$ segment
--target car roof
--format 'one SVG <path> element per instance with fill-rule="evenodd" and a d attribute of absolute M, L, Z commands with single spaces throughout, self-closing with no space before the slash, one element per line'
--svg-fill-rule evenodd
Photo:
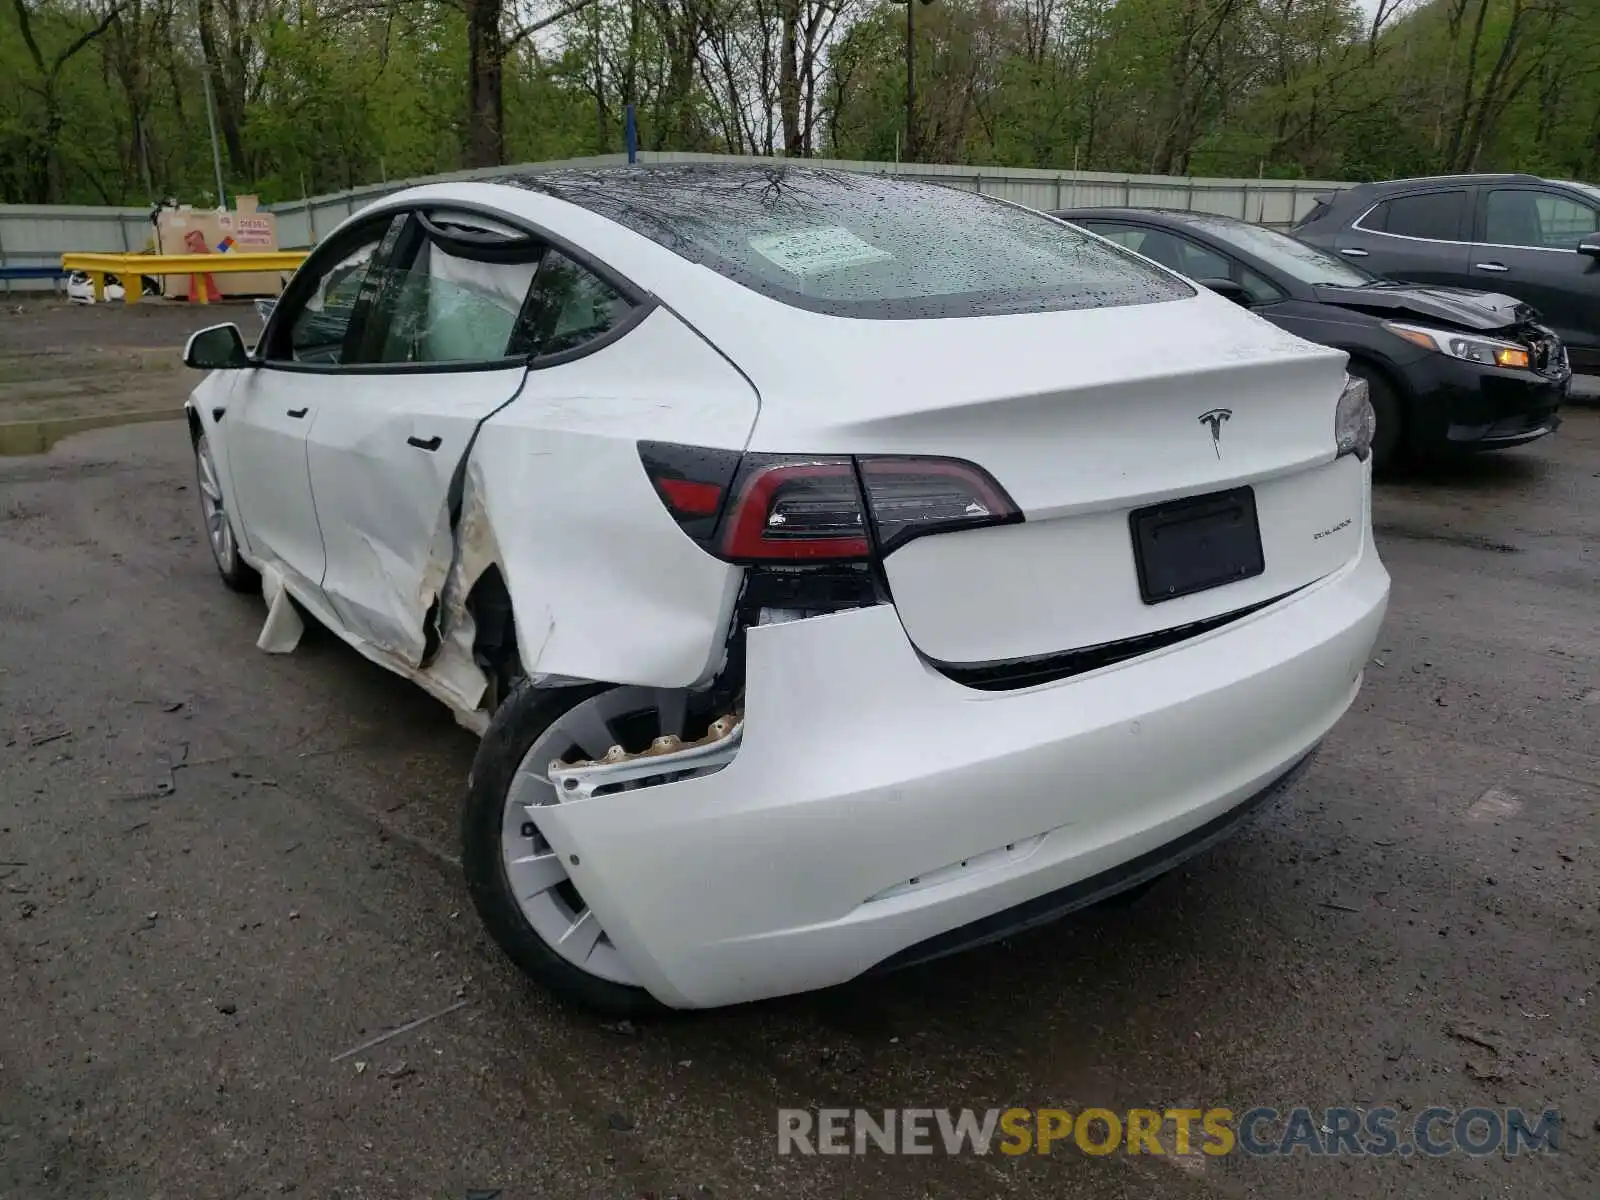
<path fill-rule="evenodd" d="M 589 210 L 626 225 L 674 214 L 707 203 L 707 188 L 720 188 L 730 195 L 748 195 L 744 188 L 802 186 L 808 182 L 846 185 L 865 180 L 910 188 L 933 187 L 924 181 L 887 174 L 868 174 L 800 165 L 789 159 L 760 163 L 697 162 L 654 164 L 621 164 L 593 167 L 564 167 L 539 170 L 517 169 L 475 178 L 475 182 L 508 185 L 543 194 Z"/>
<path fill-rule="evenodd" d="M 1345 190 L 1366 195 L 1378 194 L 1391 190 L 1400 190 L 1420 186 L 1461 184 L 1468 185 L 1487 183 L 1538 183 L 1547 182 L 1541 177 L 1526 173 L 1478 173 L 1412 177 L 1364 183 Z"/>
<path fill-rule="evenodd" d="M 1204 221 L 1248 225 L 1252 223 L 1228 215 L 1175 209 L 1118 207 L 1085 207 L 1059 210 L 1053 214 L 1059 218 L 1070 221 L 1094 219 L 1113 220 L 1153 220 L 1173 224 L 1192 225 Z"/>

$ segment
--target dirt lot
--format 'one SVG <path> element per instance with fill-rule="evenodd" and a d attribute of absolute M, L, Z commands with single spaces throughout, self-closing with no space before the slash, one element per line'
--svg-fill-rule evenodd
<path fill-rule="evenodd" d="M 62 441 L 48 456 L 0 458 L 0 1197 L 463 1197 L 478 1189 L 526 1198 L 981 1197 L 1574 1197 L 1600 1195 L 1600 633 L 1600 411 L 1577 409 L 1555 439 L 1378 489 L 1376 517 L 1394 597 L 1360 697 L 1303 780 L 1244 832 L 1167 878 L 1131 907 L 1101 909 L 1008 943 L 832 992 L 619 1029 L 558 1009 L 516 977 L 478 928 L 454 862 L 456 806 L 475 745 L 440 706 L 314 630 L 292 657 L 256 653 L 262 604 L 222 589 L 198 533 L 188 441 L 179 421 L 103 430 Z M 775 1153 L 778 1106 L 1292 1107 L 1558 1107 L 1566 1117 L 1563 1154 L 1445 1158 L 889 1157 L 792 1158 Z M 0 371 L 106 317 L 93 312 L 0 323 Z M 173 339 L 214 314 L 148 312 Z M 425 1017 L 390 1041 L 353 1048 Z"/>
<path fill-rule="evenodd" d="M 88 415 L 140 413 L 180 407 L 194 380 L 180 359 L 184 342 L 192 331 L 223 321 L 236 321 L 249 338 L 260 324 L 251 304 L 235 302 L 203 306 L 145 300 L 130 308 L 119 304 L 75 305 L 59 300 L 25 300 L 9 298 L 0 311 L 0 424 L 81 418 Z"/>

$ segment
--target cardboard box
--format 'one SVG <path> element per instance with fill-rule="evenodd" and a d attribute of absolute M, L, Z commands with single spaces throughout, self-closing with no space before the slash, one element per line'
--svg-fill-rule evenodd
<path fill-rule="evenodd" d="M 275 216 L 259 210 L 256 195 L 236 196 L 236 207 L 233 211 L 195 210 L 187 206 L 164 210 L 157 216 L 158 251 L 163 254 L 250 252 L 274 251 L 278 249 Z M 225 273 L 213 275 L 218 291 L 225 297 L 276 296 L 281 292 L 285 274 L 277 272 Z M 166 276 L 163 291 L 169 298 L 187 298 L 189 278 L 185 276 Z"/>

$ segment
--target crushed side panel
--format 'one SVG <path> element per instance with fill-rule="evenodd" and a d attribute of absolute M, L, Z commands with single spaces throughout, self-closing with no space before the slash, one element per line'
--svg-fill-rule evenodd
<path fill-rule="evenodd" d="M 720 666 L 742 570 L 711 557 L 682 532 L 650 485 L 637 452 L 640 439 L 742 450 L 759 410 L 754 388 L 734 367 L 668 310 L 657 308 L 624 337 L 590 356 L 529 373 L 521 395 L 486 423 L 468 462 L 457 534 L 457 562 L 445 586 L 445 617 L 456 623 L 474 583 L 491 564 L 498 566 L 512 601 L 517 644 L 525 675 L 686 688 L 708 680 Z M 470 648 L 451 633 L 446 638 L 470 661 Z"/>

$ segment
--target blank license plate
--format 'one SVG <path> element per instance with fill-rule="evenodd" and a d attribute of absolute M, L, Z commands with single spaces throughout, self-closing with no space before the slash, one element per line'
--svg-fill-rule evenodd
<path fill-rule="evenodd" d="M 1161 504 L 1132 511 L 1130 519 L 1141 597 L 1149 605 L 1262 574 L 1265 568 L 1253 488 L 1245 487 Z"/>

